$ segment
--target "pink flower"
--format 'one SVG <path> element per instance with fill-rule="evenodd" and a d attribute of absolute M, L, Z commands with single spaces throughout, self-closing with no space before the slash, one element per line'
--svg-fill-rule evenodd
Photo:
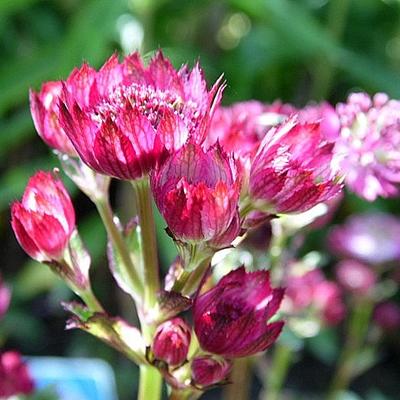
<path fill-rule="evenodd" d="M 35 127 L 40 136 L 48 146 L 61 152 L 77 158 L 77 154 L 71 142 L 61 126 L 58 117 L 58 101 L 63 89 L 63 84 L 60 80 L 54 82 L 48 82 L 44 84 L 39 92 L 30 91 L 30 104 L 31 112 Z"/>
<path fill-rule="evenodd" d="M 28 395 L 32 393 L 34 389 L 34 383 L 25 364 L 23 362 L 19 353 L 12 351 L 8 351 L 0 355 L 0 398 L 8 398 L 15 395 Z"/>
<path fill-rule="evenodd" d="M 383 329 L 390 332 L 394 332 L 400 328 L 400 308 L 398 304 L 392 301 L 386 301 L 388 302 L 381 303 L 376 306 L 373 317 L 374 321 Z"/>
<path fill-rule="evenodd" d="M 196 386 L 205 387 L 217 384 L 222 381 L 226 379 L 232 367 L 232 362 L 228 360 L 221 358 L 216 358 L 209 355 L 194 358 L 191 365 L 193 382 Z"/>
<path fill-rule="evenodd" d="M 292 315 L 305 315 L 309 312 L 316 314 L 317 318 L 321 318 L 326 324 L 331 325 L 339 323 L 344 318 L 345 310 L 340 289 L 337 284 L 326 280 L 323 274 L 320 270 L 316 269 L 303 272 L 300 270 L 296 272 L 294 263 L 291 267 L 285 281 L 286 287 L 285 309 Z"/>
<path fill-rule="evenodd" d="M 239 233 L 238 201 L 240 188 L 240 181 L 234 160 L 224 152 L 218 144 L 205 151 L 197 144 L 190 142 L 175 153 L 165 162 L 161 168 L 153 173 L 151 179 L 151 185 L 156 203 L 167 223 L 170 230 L 175 237 L 182 241 L 209 242 L 217 247 L 223 247 L 229 244 Z"/>
<path fill-rule="evenodd" d="M 63 84 L 63 92 L 60 98 L 60 123 L 82 160 L 98 172 L 122 179 L 132 179 L 139 178 L 148 173 L 164 159 L 168 153 L 180 148 L 190 137 L 198 143 L 204 141 L 215 106 L 219 103 L 223 88 L 218 81 L 208 93 L 202 71 L 197 63 L 191 72 L 185 65 L 179 71 L 175 70 L 169 60 L 159 51 L 151 61 L 148 67 L 144 67 L 137 52 L 129 56 L 120 64 L 116 56 L 112 56 L 98 72 L 85 64 L 79 69 L 74 70 L 70 76 Z"/>
<path fill-rule="evenodd" d="M 345 289 L 357 295 L 369 295 L 376 283 L 376 275 L 374 271 L 368 266 L 355 260 L 342 260 L 336 267 L 336 273 L 337 279 L 340 285 Z"/>
<path fill-rule="evenodd" d="M 75 227 L 75 212 L 70 198 L 62 182 L 50 173 L 39 171 L 30 179 L 26 188 L 21 202 L 14 202 L 11 209 L 12 217 L 11 224 L 17 239 L 21 246 L 26 252 L 30 256 L 34 259 L 41 262 L 45 261 L 58 260 L 61 258 Z"/>
<path fill-rule="evenodd" d="M 270 129 L 262 141 L 252 164 L 250 172 L 250 180 L 249 191 L 251 199 L 261 211 L 272 213 L 293 213 L 304 212 L 319 203 L 328 200 L 339 192 L 341 187 L 337 173 L 333 165 L 333 144 L 325 140 L 318 123 L 306 124 L 297 123 L 296 117 L 292 117 L 277 127 Z"/>
<path fill-rule="evenodd" d="M 400 219 L 389 214 L 379 213 L 353 215 L 346 220 L 344 224 L 334 227 L 329 234 L 328 239 L 328 243 L 331 251 L 340 256 L 354 259 L 374 265 L 400 260 Z"/>
<path fill-rule="evenodd" d="M 276 313 L 280 305 L 284 292 L 282 288 L 272 289 L 270 285 L 269 273 L 265 271 L 260 271 L 249 273 L 242 267 L 229 273 L 212 289 L 198 296 L 195 301 L 193 310 L 194 320 L 194 329 L 203 350 L 226 357 L 243 357 L 263 351 L 273 344 L 281 332 L 283 325 L 282 321 L 267 323 L 270 318 Z"/>
<path fill-rule="evenodd" d="M 369 201 L 374 201 L 378 196 L 387 197 L 399 195 L 398 185 L 400 181 L 400 101 L 390 100 L 386 94 L 378 93 L 372 98 L 365 93 L 353 93 L 348 98 L 346 103 L 337 105 L 337 112 L 340 118 L 341 126 L 340 140 L 337 142 L 335 151 L 342 156 L 341 167 L 346 175 L 346 185 L 359 196 Z"/>
<path fill-rule="evenodd" d="M 190 345 L 191 335 L 191 330 L 185 321 L 180 318 L 175 318 L 165 322 L 158 326 L 153 339 L 152 350 L 156 359 L 163 361 L 172 366 L 181 365 L 186 359 Z"/>
<path fill-rule="evenodd" d="M 0 320 L 1 320 L 7 311 L 10 303 L 11 297 L 11 290 L 4 284 L 1 275 L 0 278 Z"/>

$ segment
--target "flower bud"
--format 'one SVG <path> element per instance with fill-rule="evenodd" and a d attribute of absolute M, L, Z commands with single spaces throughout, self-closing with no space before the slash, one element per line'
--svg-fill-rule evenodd
<path fill-rule="evenodd" d="M 191 335 L 191 330 L 185 321 L 180 318 L 175 318 L 159 325 L 155 333 L 152 346 L 153 353 L 156 359 L 163 361 L 170 365 L 176 366 L 182 364 L 186 359 L 190 345 Z"/>
<path fill-rule="evenodd" d="M 357 261 L 353 260 L 344 260 L 339 263 L 336 268 L 336 273 L 337 279 L 340 285 L 345 289 L 352 293 L 361 295 L 365 295 L 369 294 L 376 283 L 376 276 L 373 270 L 368 266 Z"/>
<path fill-rule="evenodd" d="M 0 355 L 0 398 L 4 398 L 6 399 L 12 396 L 21 395 L 28 395 L 32 393 L 34 389 L 34 383 L 25 364 L 23 363 L 20 354 L 14 351 L 8 351 Z"/>
<path fill-rule="evenodd" d="M 26 188 L 21 202 L 14 202 L 11 209 L 12 217 L 11 224 L 17 239 L 21 246 L 29 256 L 40 262 L 56 260 L 60 260 L 71 236 L 75 227 L 75 212 L 70 198 L 62 182 L 50 173 L 39 171 L 30 179 Z"/>
<path fill-rule="evenodd" d="M 11 292 L 9 288 L 4 284 L 1 275 L 0 278 L 0 321 L 7 311 L 10 303 L 11 296 Z"/>
<path fill-rule="evenodd" d="M 374 321 L 384 330 L 390 332 L 397 331 L 400 327 L 400 307 L 395 302 L 391 301 L 386 301 L 388 302 L 381 303 L 376 306 L 373 317 Z"/>
<path fill-rule="evenodd" d="M 205 387 L 213 385 L 218 383 L 226 379 L 229 374 L 232 367 L 232 362 L 226 359 L 220 358 L 216 358 L 208 355 L 194 358 L 191 365 L 192 369 L 192 375 L 193 383 L 197 386 Z"/>
<path fill-rule="evenodd" d="M 161 168 L 152 175 L 151 183 L 156 203 L 166 221 L 171 232 L 175 238 L 183 242 L 189 241 L 196 242 L 209 242 L 217 247 L 223 247 L 230 244 L 233 239 L 238 235 L 240 228 L 239 224 L 238 205 L 240 186 L 238 179 L 236 165 L 233 160 L 222 149 L 218 144 L 204 151 L 199 145 L 189 142 L 167 160 Z"/>
<path fill-rule="evenodd" d="M 195 301 L 193 310 L 194 320 L 194 328 L 201 347 L 208 352 L 218 354 L 225 357 L 244 357 L 263 351 L 273 344 L 281 332 L 283 325 L 282 321 L 267 323 L 270 318 L 276 313 L 280 305 L 284 292 L 281 288 L 271 289 L 268 271 L 260 271 L 249 273 L 242 267 L 231 272 L 220 280 L 214 288 L 198 296 Z"/>
<path fill-rule="evenodd" d="M 325 138 L 318 123 L 299 124 L 296 118 L 292 117 L 277 127 L 269 130 L 262 141 L 252 164 L 250 172 L 249 192 L 252 202 L 262 211 L 270 213 L 297 213 L 306 211 L 321 202 L 328 200 L 341 190 L 337 173 L 333 165 L 333 143 L 328 142 Z"/>

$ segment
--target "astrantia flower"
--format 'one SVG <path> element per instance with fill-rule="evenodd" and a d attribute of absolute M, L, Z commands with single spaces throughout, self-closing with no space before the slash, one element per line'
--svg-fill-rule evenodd
<path fill-rule="evenodd" d="M 0 398 L 5 399 L 18 395 L 28 395 L 32 393 L 34 389 L 34 383 L 25 364 L 22 359 L 19 353 L 12 351 L 8 351 L 0 355 Z"/>
<path fill-rule="evenodd" d="M 35 127 L 40 136 L 48 146 L 65 154 L 76 157 L 77 154 L 70 140 L 60 125 L 58 114 L 58 101 L 63 89 L 63 85 L 61 81 L 57 81 L 53 82 L 48 82 L 44 84 L 39 92 L 30 91 L 30 104 L 31 112 Z"/>
<path fill-rule="evenodd" d="M 330 249 L 337 255 L 352 258 L 374 265 L 400 260 L 400 219 L 389 214 L 379 213 L 364 214 L 354 215 L 348 218 L 343 225 L 335 226 L 330 233 L 328 239 Z"/>
<path fill-rule="evenodd" d="M 85 64 L 79 69 L 74 70 L 70 76 L 63 84 L 63 91 L 60 97 L 60 123 L 82 160 L 96 171 L 122 179 L 132 179 L 139 178 L 153 169 L 170 152 L 179 148 L 191 137 L 198 142 L 203 142 L 214 109 L 220 100 L 222 89 L 218 81 L 208 93 L 201 69 L 197 63 L 191 72 L 185 65 L 177 72 L 168 60 L 159 51 L 147 67 L 143 66 L 140 56 L 136 53 L 129 56 L 120 64 L 114 54 L 98 72 Z"/>
<path fill-rule="evenodd" d="M 390 100 L 386 94 L 378 93 L 372 98 L 365 93 L 353 93 L 348 98 L 347 103 L 337 105 L 337 112 L 340 118 L 341 126 L 340 139 L 336 146 L 336 150 L 342 157 L 341 167 L 346 174 L 346 183 L 351 190 L 368 201 L 374 201 L 378 196 L 387 197 L 394 196 L 399 193 L 398 186 L 400 179 L 400 101 Z"/>
<path fill-rule="evenodd" d="M 195 357 L 191 364 L 192 374 L 193 383 L 197 386 L 205 387 L 209 386 L 214 385 L 226 379 L 232 367 L 232 362 L 223 358 L 207 355 L 203 356 Z"/>
<path fill-rule="evenodd" d="M 156 203 L 167 223 L 170 230 L 175 237 L 181 241 L 200 242 L 212 242 L 217 248 L 228 244 L 239 234 L 238 202 L 240 187 L 240 181 L 234 160 L 224 152 L 218 144 L 205 151 L 201 146 L 190 142 L 175 153 L 165 162 L 161 168 L 153 173 L 151 179 L 151 185 Z"/>
<path fill-rule="evenodd" d="M 305 124 L 299 124 L 294 116 L 277 127 L 269 130 L 260 145 L 251 167 L 249 189 L 250 201 L 262 211 L 272 213 L 293 213 L 304 212 L 319 203 L 328 200 L 340 191 L 341 187 L 334 163 L 332 151 L 334 145 L 325 139 L 321 131 L 319 123 Z"/>
<path fill-rule="evenodd" d="M 39 171 L 29 181 L 21 201 L 13 203 L 11 211 L 12 215 L 12 227 L 19 243 L 29 256 L 41 262 L 45 261 L 58 260 L 61 258 L 71 236 L 75 226 L 75 212 L 70 198 L 62 182 L 50 173 Z"/>
<path fill-rule="evenodd" d="M 182 364 L 186 359 L 190 344 L 191 334 L 191 330 L 185 321 L 180 318 L 175 318 L 165 322 L 158 326 L 153 339 L 152 348 L 153 353 L 156 359 L 163 361 L 170 365 L 174 366 Z"/>
<path fill-rule="evenodd" d="M 400 327 L 400 306 L 395 302 L 391 301 L 387 301 L 377 305 L 374 311 L 373 319 L 381 328 L 387 331 L 392 332 L 397 331 Z"/>
<path fill-rule="evenodd" d="M 231 272 L 223 278 L 219 282 L 214 288 L 198 296 L 195 301 L 193 310 L 195 331 L 202 349 L 225 357 L 241 357 L 251 355 L 263 351 L 273 344 L 282 330 L 283 321 L 268 323 L 269 319 L 277 312 L 284 293 L 283 288 L 272 289 L 270 285 L 269 273 L 265 271 L 260 271 L 249 273 L 242 267 Z"/>

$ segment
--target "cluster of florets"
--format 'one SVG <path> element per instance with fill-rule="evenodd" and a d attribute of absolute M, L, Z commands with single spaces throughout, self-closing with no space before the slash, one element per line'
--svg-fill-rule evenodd
<path fill-rule="evenodd" d="M 344 138 L 339 149 L 337 139 L 356 131 L 354 125 L 371 106 L 355 111 L 353 119 L 344 119 L 343 107 L 338 109 L 340 120 L 334 109 L 326 103 L 300 109 L 280 103 L 265 105 L 258 102 L 241 103 L 227 108 L 220 106 L 224 85 L 219 79 L 209 91 L 198 63 L 191 71 L 186 65 L 177 71 L 159 51 L 146 67 L 137 53 L 126 57 L 121 64 L 114 54 L 98 72 L 86 64 L 71 73 L 67 80 L 44 84 L 39 93 L 31 92 L 31 109 L 35 126 L 43 140 L 59 154 L 62 160 L 73 159 L 74 173 L 71 177 L 84 191 L 89 167 L 92 179 L 87 185 L 96 185 L 99 192 L 108 188 L 109 177 L 133 181 L 148 181 L 156 203 L 180 252 L 180 260 L 169 275 L 172 281 L 162 296 L 182 305 L 183 297 L 191 297 L 179 311 L 189 308 L 192 301 L 193 329 L 170 308 L 166 319 L 159 315 L 152 320 L 154 335 L 145 359 L 159 367 L 170 384 L 178 388 L 187 384 L 171 374 L 171 369 L 187 364 L 191 366 L 191 381 L 195 387 L 206 387 L 226 379 L 233 358 L 251 355 L 266 349 L 276 340 L 282 328 L 282 321 L 267 323 L 277 312 L 283 296 L 283 289 L 271 289 L 268 271 L 246 272 L 243 267 L 234 269 L 209 290 L 204 290 L 209 270 L 204 268 L 195 288 L 190 286 L 197 271 L 217 250 L 228 247 L 238 238 L 261 222 L 283 214 L 301 213 L 333 198 L 341 191 L 344 177 L 339 167 L 354 161 L 343 154 Z M 68 281 L 75 292 L 85 300 L 88 288 L 88 257 L 77 257 L 75 215 L 71 201 L 59 178 L 49 173 L 39 172 L 30 181 L 21 202 L 12 205 L 12 224 L 18 240 L 30 257 L 49 264 Z M 368 145 L 374 152 L 373 164 L 386 165 L 379 170 L 379 179 L 395 182 L 396 152 L 382 153 L 375 145 L 375 135 L 391 141 L 397 122 L 395 118 L 384 124 L 370 111 L 367 120 L 374 118 L 374 127 L 362 132 L 362 137 L 374 136 Z M 336 298 L 315 270 L 312 277 L 304 277 L 320 310 L 328 320 L 339 319 L 340 309 L 333 317 L 326 295 Z M 394 109 L 394 105 L 379 98 L 375 102 L 376 113 Z M 194 332 L 202 350 L 194 356 L 188 353 Z M 152 310 L 139 310 L 148 316 L 162 312 L 161 302 Z M 385 185 L 385 189 L 376 194 L 393 194 L 393 187 Z M 116 281 L 125 291 L 126 286 L 120 276 Z M 352 154 L 353 142 L 347 145 L 347 154 Z"/>

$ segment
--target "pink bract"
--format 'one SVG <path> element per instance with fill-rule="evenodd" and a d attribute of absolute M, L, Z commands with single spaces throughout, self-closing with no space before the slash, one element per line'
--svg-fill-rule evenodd
<path fill-rule="evenodd" d="M 260 145 L 251 167 L 249 191 L 251 198 L 262 211 L 273 213 L 297 213 L 306 211 L 319 203 L 330 199 L 341 190 L 338 174 L 335 168 L 332 151 L 334 145 L 325 139 L 321 131 L 319 123 L 299 124 L 295 115 L 277 127 L 270 129 L 262 141 Z"/>
<path fill-rule="evenodd" d="M 151 185 L 156 203 L 161 213 L 165 219 L 172 234 L 180 241 L 209 242 L 217 247 L 223 247 L 229 244 L 239 233 L 238 201 L 240 188 L 240 180 L 234 160 L 224 152 L 218 144 L 205 151 L 200 145 L 190 142 L 175 153 L 165 162 L 161 168 L 153 173 L 151 177 Z"/>
<path fill-rule="evenodd" d="M 341 134 L 335 150 L 342 158 L 341 167 L 346 174 L 346 185 L 359 196 L 369 201 L 374 201 L 378 196 L 385 197 L 397 196 L 399 192 L 398 185 L 400 181 L 400 101 L 390 100 L 386 94 L 378 93 L 372 99 L 367 93 L 351 93 L 346 103 L 337 104 L 337 112 L 340 118 L 341 126 Z"/>
<path fill-rule="evenodd" d="M 51 174 L 43 171 L 39 171 L 30 179 L 26 188 L 21 202 L 14 202 L 11 209 L 12 217 L 11 224 L 18 241 L 27 254 L 40 262 L 60 259 L 67 245 L 75 226 L 75 212 L 70 198 L 62 182 Z"/>
<path fill-rule="evenodd" d="M 34 383 L 25 364 L 24 363 L 19 353 L 12 351 L 8 351 L 0 355 L 0 398 L 7 398 L 18 395 L 28 395 L 32 393 L 34 389 Z"/>
<path fill-rule="evenodd" d="M 190 345 L 191 335 L 191 329 L 183 319 L 179 318 L 175 318 L 165 322 L 158 326 L 154 336 L 152 347 L 153 353 L 156 359 L 163 361 L 172 366 L 181 365 L 186 359 Z"/>
<path fill-rule="evenodd" d="M 248 272 L 242 267 L 231 272 L 223 278 L 219 282 L 214 288 L 198 296 L 195 301 L 193 310 L 195 331 L 202 349 L 225 357 L 245 357 L 263 351 L 273 344 L 281 332 L 283 325 L 282 321 L 267 323 L 270 318 L 278 311 L 284 292 L 281 288 L 271 289 L 269 275 L 267 271 Z"/>
<path fill-rule="evenodd" d="M 208 92 L 201 67 L 197 63 L 190 72 L 186 65 L 176 71 L 160 50 L 145 68 L 138 53 L 132 54 L 119 63 L 116 55 L 112 56 L 98 72 L 86 64 L 79 69 L 75 69 L 63 85 L 63 90 L 59 103 L 59 116 L 60 124 L 70 139 L 77 152 L 84 162 L 98 172 L 122 179 L 134 179 L 142 177 L 163 161 L 168 154 L 178 149 L 190 138 L 199 143 L 204 141 L 214 109 L 221 99 L 223 87 L 219 80 Z"/>

